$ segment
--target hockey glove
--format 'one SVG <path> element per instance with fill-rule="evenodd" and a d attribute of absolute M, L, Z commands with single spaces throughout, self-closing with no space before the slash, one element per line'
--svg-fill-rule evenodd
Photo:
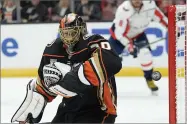
<path fill-rule="evenodd" d="M 64 72 L 62 72 L 56 67 L 54 63 L 53 64 L 49 64 L 44 66 L 43 68 L 43 72 L 44 82 L 45 87 L 49 88 L 50 87 L 53 85 L 57 84 L 58 82 L 62 77 L 63 76 L 68 72 L 69 72 L 70 68 L 69 66 L 64 64 L 64 67 L 61 68 L 68 68 L 64 70 L 67 72 L 63 74 L 62 73 Z"/>
<path fill-rule="evenodd" d="M 58 95 L 60 95 L 67 98 L 70 97 L 77 95 L 78 94 L 71 91 L 72 90 L 67 90 L 65 86 L 64 88 L 59 82 L 63 80 L 63 79 L 66 75 L 69 71 L 70 73 L 71 67 L 68 65 L 63 63 L 57 62 L 56 62 L 52 64 L 45 65 L 43 69 L 43 74 L 45 87 L 46 87 L 52 92 Z"/>
<path fill-rule="evenodd" d="M 138 53 L 138 48 L 134 45 L 131 43 L 130 42 L 127 46 L 127 49 L 129 53 L 130 54 L 134 57 L 132 58 L 136 58 Z"/>
<path fill-rule="evenodd" d="M 35 80 L 31 80 L 27 86 L 27 91 L 26 96 L 23 102 L 16 112 L 13 116 L 11 120 L 11 122 L 15 122 L 16 121 L 20 123 L 36 123 L 40 122 L 41 118 L 42 118 L 43 112 L 47 103 L 46 99 L 41 94 L 36 91 L 36 82 Z"/>

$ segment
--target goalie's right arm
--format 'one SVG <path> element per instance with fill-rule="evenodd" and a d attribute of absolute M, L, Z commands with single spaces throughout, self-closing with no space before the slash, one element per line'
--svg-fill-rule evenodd
<path fill-rule="evenodd" d="M 57 95 L 49 90 L 48 87 L 46 87 L 44 80 L 43 73 L 43 69 L 45 65 L 44 58 L 45 57 L 42 57 L 39 68 L 38 69 L 38 74 L 37 83 L 36 90 L 40 93 L 46 98 L 48 102 L 50 102 L 55 98 L 56 98 Z"/>

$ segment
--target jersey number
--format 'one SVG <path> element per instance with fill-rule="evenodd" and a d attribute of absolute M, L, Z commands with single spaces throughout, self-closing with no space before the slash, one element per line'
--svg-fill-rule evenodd
<path fill-rule="evenodd" d="M 91 48 L 99 48 L 100 47 L 104 49 L 111 50 L 111 46 L 110 46 L 109 42 L 101 42 L 99 47 L 99 44 L 95 44 L 91 45 Z"/>
<path fill-rule="evenodd" d="M 101 48 L 109 50 L 111 50 L 111 46 L 110 46 L 109 42 L 101 42 Z"/>

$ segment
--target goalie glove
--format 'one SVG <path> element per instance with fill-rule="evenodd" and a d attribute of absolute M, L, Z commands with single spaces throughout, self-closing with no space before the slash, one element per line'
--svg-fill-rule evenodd
<path fill-rule="evenodd" d="M 16 121 L 22 123 L 36 123 L 40 122 L 41 118 L 42 118 L 43 112 L 47 103 L 47 102 L 44 97 L 45 96 L 43 96 L 39 93 L 37 92 L 35 88 L 36 88 L 36 82 L 35 80 L 31 80 L 28 84 L 27 87 L 27 91 L 26 96 L 23 102 L 19 108 L 18 109 L 13 116 L 11 120 L 11 122 L 15 122 Z"/>
<path fill-rule="evenodd" d="M 69 71 L 70 73 L 71 67 L 69 65 L 62 63 L 58 62 L 54 62 L 56 63 L 46 65 L 44 66 L 43 71 L 44 83 L 47 88 L 52 92 L 58 95 L 60 95 L 67 98 L 72 97 L 76 95 L 78 94 L 74 92 L 73 92 L 65 87 L 61 85 L 60 84 L 60 83 L 66 75 Z"/>
<path fill-rule="evenodd" d="M 62 72 L 55 66 L 54 62 L 53 64 L 49 64 L 44 66 L 43 69 L 44 84 L 47 88 L 51 87 L 53 85 L 57 84 L 57 82 L 61 79 L 64 74 L 65 76 L 65 72 L 63 75 Z M 67 68 L 67 72 L 68 71 L 71 69 Z M 66 67 L 68 67 L 67 65 Z"/>

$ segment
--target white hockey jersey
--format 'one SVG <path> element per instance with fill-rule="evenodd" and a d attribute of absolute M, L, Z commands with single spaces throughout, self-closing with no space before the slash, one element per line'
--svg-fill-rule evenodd
<path fill-rule="evenodd" d="M 115 39 L 119 40 L 123 45 L 125 45 L 142 33 L 143 33 L 151 21 L 156 21 L 161 23 L 165 26 L 167 27 L 168 22 L 167 18 L 160 10 L 156 5 L 154 1 L 152 0 L 147 1 L 143 1 L 143 2 L 142 6 L 140 10 L 137 10 L 132 6 L 131 1 L 127 0 L 129 1 L 124 1 L 118 8 L 116 12 L 115 19 L 114 19 L 112 28 L 110 30 L 111 36 Z"/>

